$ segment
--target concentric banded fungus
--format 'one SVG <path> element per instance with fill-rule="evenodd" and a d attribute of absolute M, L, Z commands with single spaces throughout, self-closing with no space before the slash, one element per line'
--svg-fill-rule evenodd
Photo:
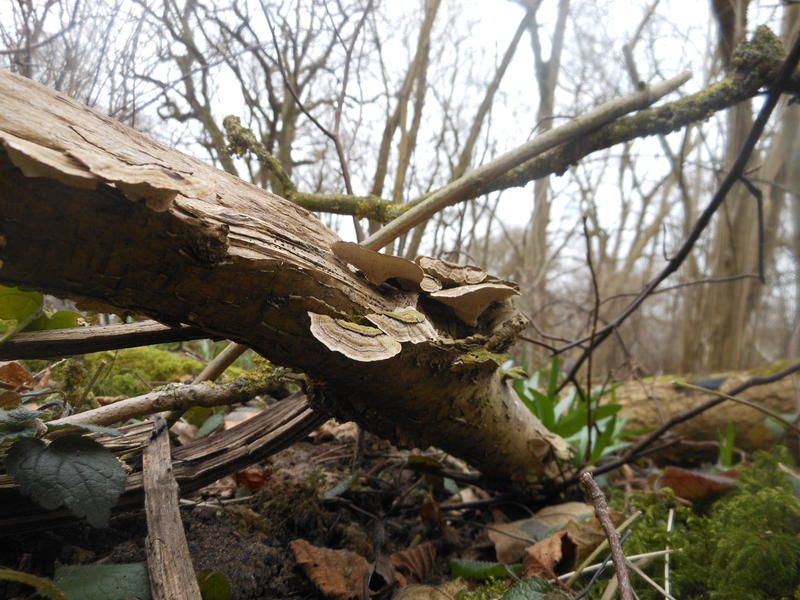
<path fill-rule="evenodd" d="M 401 351 L 401 344 L 378 328 L 361 325 L 319 314 L 308 312 L 311 322 L 310 330 L 313 336 L 330 350 L 339 352 L 351 359 L 362 362 L 369 362 L 383 360 L 393 357 Z"/>
<path fill-rule="evenodd" d="M 418 343 L 436 340 L 438 336 L 432 325 L 423 314 L 410 307 L 396 311 L 376 313 L 366 315 L 367 319 L 392 338 L 400 342 Z"/>
<path fill-rule="evenodd" d="M 443 287 L 440 281 L 431 275 L 426 273 L 420 283 L 420 288 L 424 291 L 429 293 L 440 290 Z"/>
<path fill-rule="evenodd" d="M 451 307 L 459 318 L 466 323 L 473 326 L 477 326 L 477 319 L 484 311 L 491 304 L 519 294 L 517 290 L 507 285 L 490 283 L 484 283 L 475 285 L 467 285 L 446 289 L 431 293 L 430 297 Z"/>
<path fill-rule="evenodd" d="M 400 257 L 380 253 L 363 247 L 356 243 L 340 241 L 332 244 L 331 249 L 335 255 L 362 271 L 373 284 L 380 285 L 388 279 L 395 278 L 404 288 L 418 290 L 424 275 L 423 269 L 413 262 Z"/>
<path fill-rule="evenodd" d="M 443 283 L 453 285 L 477 284 L 483 282 L 487 276 L 487 272 L 476 266 L 459 264 L 448 261 L 422 256 L 418 256 L 415 261 L 427 274 L 431 275 Z"/>

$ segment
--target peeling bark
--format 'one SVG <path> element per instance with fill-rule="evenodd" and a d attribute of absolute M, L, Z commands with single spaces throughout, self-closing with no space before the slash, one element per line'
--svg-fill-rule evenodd
<path fill-rule="evenodd" d="M 309 395 L 316 408 L 344 420 L 353 420 L 378 435 L 400 443 L 439 446 L 499 480 L 512 481 L 522 492 L 532 492 L 537 480 L 555 473 L 555 456 L 567 453 L 566 443 L 546 431 L 512 393 L 499 367 L 500 356 L 526 324 L 509 299 L 491 306 L 472 328 L 459 320 L 449 308 L 428 298 L 426 293 L 372 285 L 331 252 L 331 245 L 339 239 L 309 212 L 281 198 L 158 143 L 58 93 L 10 73 L 0 71 L 0 260 L 0 283 L 38 289 L 62 296 L 86 299 L 144 315 L 172 325 L 188 324 L 248 345 L 277 363 L 305 371 L 314 382 Z M 367 362 L 355 361 L 321 344 L 311 335 L 309 313 L 357 323 L 367 314 L 405 310 L 412 307 L 434 326 L 438 339 L 404 344 L 393 358 Z"/>

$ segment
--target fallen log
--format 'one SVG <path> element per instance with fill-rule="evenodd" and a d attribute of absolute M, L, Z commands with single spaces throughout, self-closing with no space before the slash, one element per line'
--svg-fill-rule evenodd
<path fill-rule="evenodd" d="M 339 239 L 311 213 L 285 200 L 161 144 L 57 92 L 10 73 L 0 73 L 0 282 L 75 299 L 90 308 L 110 307 L 148 316 L 170 326 L 187 325 L 249 346 L 276 363 L 301 370 L 310 376 L 309 399 L 315 409 L 343 420 L 354 420 L 366 429 L 399 444 L 436 445 L 498 479 L 513 482 L 522 493 L 532 493 L 540 479 L 556 474 L 556 456 L 567 456 L 568 446 L 547 431 L 513 394 L 501 369 L 502 355 L 525 326 L 525 320 L 513 307 L 506 282 L 463 283 L 465 290 L 426 273 L 413 287 L 406 274 L 378 282 L 366 267 L 356 269 L 331 250 Z M 452 296 L 481 297 L 485 305 L 460 304 Z M 484 298 L 484 290 L 494 286 L 501 291 L 497 301 Z M 451 289 L 436 291 L 437 283 Z"/>

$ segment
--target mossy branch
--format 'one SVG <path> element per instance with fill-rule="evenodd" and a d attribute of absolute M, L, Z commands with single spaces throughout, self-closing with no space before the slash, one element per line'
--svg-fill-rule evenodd
<path fill-rule="evenodd" d="M 675 131 L 691 123 L 705 120 L 713 114 L 757 95 L 766 84 L 774 80 L 785 54 L 780 41 L 766 26 L 756 29 L 753 39 L 740 45 L 733 60 L 734 71 L 729 77 L 697 93 L 658 107 L 641 110 L 634 115 L 618 119 L 600 127 L 595 131 L 546 151 L 496 177 L 478 181 L 458 201 L 468 200 L 492 192 L 525 185 L 531 181 L 553 174 L 563 174 L 570 166 L 591 153 L 638 138 Z M 438 190 L 407 203 L 395 203 L 376 196 L 353 196 L 345 194 L 322 194 L 297 192 L 280 165 L 256 139 L 250 130 L 243 128 L 236 117 L 227 117 L 224 122 L 232 147 L 238 154 L 250 149 L 262 164 L 276 176 L 283 186 L 288 199 L 309 210 L 374 219 L 382 223 L 392 221 L 440 191 Z M 786 92 L 800 92 L 800 72 L 796 72 L 787 87 Z"/>
<path fill-rule="evenodd" d="M 365 196 L 357 196 L 346 194 L 326 194 L 299 192 L 279 161 L 270 153 L 249 128 L 243 127 L 238 116 L 230 115 L 223 120 L 229 144 L 228 149 L 231 154 L 241 156 L 251 151 L 261 165 L 275 177 L 280 187 L 279 194 L 298 205 L 312 211 L 354 216 L 360 219 L 365 218 L 386 223 L 400 216 L 408 207 L 402 204 L 387 201 L 375 195 Z"/>
<path fill-rule="evenodd" d="M 785 56 L 781 41 L 766 27 L 762 26 L 757 29 L 752 40 L 741 44 L 734 61 L 735 70 L 729 77 L 701 91 L 673 102 L 640 111 L 632 116 L 621 118 L 600 128 L 595 132 L 552 149 L 522 164 L 480 188 L 472 197 L 513 187 L 523 186 L 533 180 L 552 174 L 563 174 L 571 164 L 596 151 L 638 138 L 659 134 L 667 134 L 691 123 L 705 120 L 714 113 L 753 97 L 768 83 L 774 80 Z M 800 89 L 800 73 L 795 72 L 790 88 L 794 90 Z"/>

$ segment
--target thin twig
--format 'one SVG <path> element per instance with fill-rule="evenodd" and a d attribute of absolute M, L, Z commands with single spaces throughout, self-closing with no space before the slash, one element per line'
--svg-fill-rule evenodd
<path fill-rule="evenodd" d="M 741 398 L 724 393 L 718 390 L 714 390 L 680 381 L 673 381 L 672 384 L 678 387 L 713 395 L 723 399 L 729 400 L 752 408 L 764 414 L 796 432 L 800 433 L 800 427 L 766 407 L 746 399 Z"/>
<path fill-rule="evenodd" d="M 751 129 L 740 153 L 709 203 L 699 217 L 683 244 L 661 272 L 649 282 L 634 300 L 614 319 L 596 335 L 590 348 L 580 356 L 571 369 L 565 382 L 570 379 L 569 375 L 576 373 L 593 349 L 598 346 L 636 310 L 651 295 L 658 285 L 678 269 L 687 257 L 716 212 L 722 204 L 731 188 L 741 177 L 756 145 L 762 134 L 769 118 L 779 101 L 782 89 L 788 83 L 800 57 L 800 39 L 798 39 L 780 69 L 775 81 L 769 88 L 766 99 Z M 561 352 L 585 342 L 590 338 L 582 338 L 560 349 Z"/>
<path fill-rule="evenodd" d="M 660 98 L 681 86 L 690 78 L 690 73 L 685 73 L 648 88 L 611 101 L 574 118 L 562 126 L 541 134 L 532 140 L 471 171 L 436 191 L 411 209 L 370 236 L 362 245 L 374 250 L 379 250 L 401 235 L 443 209 L 467 198 L 478 188 L 506 173 L 517 166 L 549 149 L 575 139 L 625 114 L 648 106 Z"/>
<path fill-rule="evenodd" d="M 608 507 L 605 496 L 596 483 L 589 472 L 585 472 L 578 477 L 585 494 L 591 502 L 595 509 L 595 514 L 600 522 L 610 546 L 611 554 L 616 567 L 616 573 L 619 583 L 621 600 L 635 600 L 635 595 L 630 583 L 627 560 L 622 550 L 618 533 L 615 528 L 608 512 Z"/>
<path fill-rule="evenodd" d="M 600 306 L 600 296 L 598 283 L 592 257 L 591 244 L 591 238 L 589 234 L 587 223 L 587 218 L 585 215 L 582 220 L 584 235 L 586 242 L 586 260 L 590 272 L 594 303 L 591 316 L 592 322 L 589 346 L 593 348 L 593 342 L 597 329 Z M 592 353 L 590 352 L 588 356 L 587 365 L 587 397 L 586 401 L 587 413 L 586 419 L 587 427 L 587 442 L 584 460 L 589 463 L 592 453 L 592 435 L 594 428 L 594 422 L 592 408 Z"/>

